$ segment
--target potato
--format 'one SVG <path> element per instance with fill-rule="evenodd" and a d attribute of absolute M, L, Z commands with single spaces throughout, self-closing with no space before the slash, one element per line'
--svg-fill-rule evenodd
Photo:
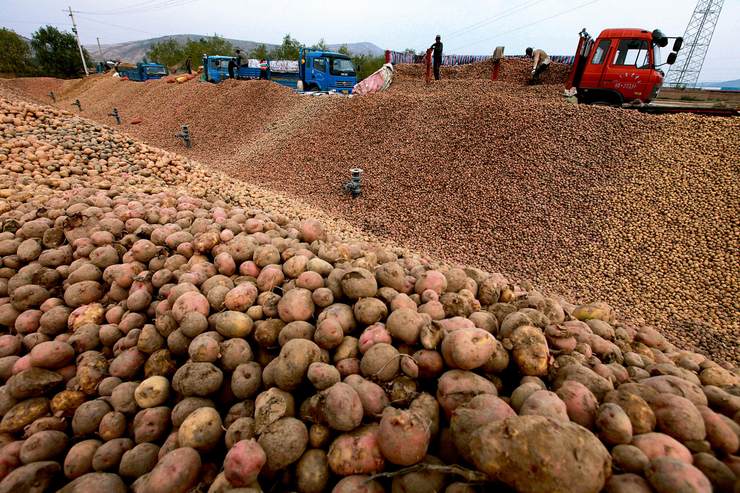
<path fill-rule="evenodd" d="M 275 364 L 275 384 L 280 388 L 284 390 L 289 391 L 297 389 L 303 381 L 306 376 L 308 368 L 311 363 L 319 361 L 321 352 L 320 348 L 314 342 L 303 339 L 294 339 L 287 342 L 282 348 Z"/>
<path fill-rule="evenodd" d="M 75 411 L 71 425 L 75 436 L 83 436 L 91 434 L 98 431 L 101 420 L 111 409 L 110 405 L 105 401 L 101 399 L 84 402 Z"/>
<path fill-rule="evenodd" d="M 104 441 L 108 441 L 112 439 L 123 437 L 126 431 L 127 426 L 126 417 L 124 414 L 116 411 L 112 411 L 104 415 L 100 422 L 98 430 L 98 434 Z"/>
<path fill-rule="evenodd" d="M 220 440 L 223 432 L 221 418 L 217 411 L 211 407 L 202 407 L 195 410 L 188 415 L 183 422 L 178 431 L 178 444 L 183 447 L 188 447 L 205 451 L 209 450 L 216 446 Z"/>
<path fill-rule="evenodd" d="M 529 325 L 521 325 L 515 329 L 511 334 L 511 341 L 513 345 L 512 356 L 520 371 L 523 375 L 541 376 L 547 374 L 548 366 L 549 352 L 544 335 L 541 330 L 536 327 Z"/>
<path fill-rule="evenodd" d="M 195 486 L 200 473 L 201 465 L 200 455 L 193 448 L 185 447 L 181 447 L 166 454 L 159 461 L 149 474 L 145 481 L 146 489 L 145 491 L 149 493 L 185 493 Z"/>
<path fill-rule="evenodd" d="M 258 362 L 248 362 L 237 366 L 232 375 L 231 382 L 231 389 L 233 393 L 237 398 L 242 399 L 252 398 L 259 390 L 262 384 L 262 369 Z"/>
<path fill-rule="evenodd" d="M 133 414 L 138 410 L 138 406 L 134 397 L 135 392 L 139 384 L 138 382 L 124 382 L 115 387 L 112 392 L 110 402 L 114 409 L 125 414 Z"/>
<path fill-rule="evenodd" d="M 559 421 L 540 416 L 517 416 L 487 424 L 473 433 L 470 445 L 474 462 L 477 468 L 485 473 L 493 480 L 500 481 L 519 491 L 538 492 L 597 492 L 601 490 L 611 472 L 611 457 L 606 449 L 597 438 L 584 428 L 572 423 Z M 578 457 L 578 461 L 573 461 L 571 457 Z"/>
<path fill-rule="evenodd" d="M 293 396 L 289 393 L 277 388 L 272 388 L 259 394 L 255 401 L 255 407 L 254 414 L 256 431 L 260 433 L 268 426 L 279 419 L 285 417 L 291 417 L 295 416 L 295 402 Z"/>
<path fill-rule="evenodd" d="M 254 326 L 252 319 L 243 313 L 234 311 L 224 311 L 210 316 L 208 319 L 210 327 L 226 338 L 246 338 L 251 334 Z"/>
<path fill-rule="evenodd" d="M 260 445 L 253 439 L 238 441 L 227 453 L 223 463 L 225 477 L 231 485 L 238 487 L 248 486 L 257 480 L 259 473 L 267 460 L 266 454 Z"/>
<path fill-rule="evenodd" d="M 369 476 L 361 475 L 354 475 L 343 478 L 336 484 L 332 490 L 332 493 L 384 493 L 384 489 L 379 481 L 371 480 Z"/>
<path fill-rule="evenodd" d="M 220 388 L 223 381 L 223 375 L 222 371 L 210 363 L 204 362 L 189 362 L 178 369 L 173 377 L 172 386 L 175 391 L 187 397 L 194 396 L 204 397 L 214 393 Z"/>
<path fill-rule="evenodd" d="M 65 451 L 67 444 L 67 435 L 61 431 L 51 430 L 37 432 L 24 441 L 19 454 L 20 459 L 22 463 L 26 464 L 54 459 L 59 456 Z"/>
<path fill-rule="evenodd" d="M 306 339 L 310 340 L 312 339 L 315 328 L 312 324 L 302 321 L 296 321 L 285 325 L 284 327 L 280 329 L 278 340 L 279 345 L 282 346 L 290 340 L 293 339 Z"/>
<path fill-rule="evenodd" d="M 254 339 L 260 347 L 267 348 L 275 347 L 278 343 L 278 339 L 282 330 L 286 323 L 279 319 L 271 318 L 267 320 L 260 320 L 254 324 Z"/>
<path fill-rule="evenodd" d="M 136 443 L 151 442 L 158 441 L 167 432 L 170 422 L 171 411 L 168 407 L 161 406 L 143 409 L 136 414 L 133 421 L 133 434 Z"/>
<path fill-rule="evenodd" d="M 595 422 L 596 427 L 603 442 L 610 445 L 627 444 L 631 442 L 633 433 L 632 424 L 629 417 L 619 405 L 612 403 L 606 403 L 601 405 L 598 411 Z"/>
<path fill-rule="evenodd" d="M 740 437 L 733 430 L 729 424 L 722 420 L 721 416 L 714 412 L 706 406 L 698 406 L 697 408 L 703 419 L 707 433 L 707 439 L 714 449 L 729 455 L 735 454 L 740 446 Z"/>
<path fill-rule="evenodd" d="M 566 404 L 553 392 L 545 390 L 537 390 L 528 396 L 523 402 L 519 411 L 519 415 L 537 415 L 551 418 L 557 420 L 566 422 L 570 421 L 567 412 Z"/>
<path fill-rule="evenodd" d="M 619 444 L 612 449 L 612 458 L 614 469 L 626 473 L 641 474 L 650 462 L 647 456 L 639 449 L 633 445 Z"/>
<path fill-rule="evenodd" d="M 56 369 L 64 367 L 72 361 L 74 357 L 74 349 L 69 343 L 58 341 L 49 341 L 40 343 L 33 347 L 30 353 L 31 357 L 31 365 L 39 368 Z"/>
<path fill-rule="evenodd" d="M 97 472 L 114 470 L 117 471 L 119 466 L 120 461 L 124 453 L 134 447 L 134 442 L 128 438 L 117 438 L 107 442 L 98 447 L 93 456 L 92 463 L 93 469 Z"/>
<path fill-rule="evenodd" d="M 93 439 L 80 441 L 72 446 L 67 453 L 64 462 L 64 475 L 69 479 L 74 479 L 88 473 L 93 471 L 92 464 L 92 460 L 95 453 L 103 442 Z"/>
<path fill-rule="evenodd" d="M 470 370 L 478 368 L 484 365 L 492 356 L 496 348 L 496 341 L 489 333 L 482 329 L 474 328 L 463 328 L 446 333 L 442 342 L 442 354 L 447 364 L 450 368 L 457 368 L 465 370 Z"/>
<path fill-rule="evenodd" d="M 138 385 L 134 393 L 134 398 L 138 406 L 142 408 L 149 408 L 159 406 L 166 402 L 169 395 L 169 389 L 170 385 L 168 380 L 162 376 L 154 376 L 146 379 Z"/>
<path fill-rule="evenodd" d="M 310 291 L 302 288 L 296 288 L 286 292 L 277 304 L 278 312 L 280 319 L 286 323 L 297 321 L 306 321 L 313 317 L 314 305 Z"/>
<path fill-rule="evenodd" d="M 712 493 L 712 488 L 711 483 L 701 471 L 690 464 L 677 459 L 666 457 L 659 457 L 652 460 L 645 471 L 645 475 L 651 486 L 659 493 L 693 492 L 702 493 Z"/>
<path fill-rule="evenodd" d="M 366 351 L 361 360 L 361 371 L 364 376 L 382 381 L 390 381 L 397 375 L 400 367 L 399 354 L 397 349 L 389 344 L 383 343 L 379 343 L 373 345 Z"/>
<path fill-rule="evenodd" d="M 27 493 L 44 493 L 61 468 L 57 462 L 49 461 L 44 461 L 40 462 L 36 462 L 19 467 L 8 474 L 0 483 L 0 493 L 22 492 Z"/>
<path fill-rule="evenodd" d="M 258 442 L 264 451 L 267 457 L 266 467 L 268 471 L 278 471 L 297 461 L 303 454 L 308 443 L 308 431 L 303 423 L 297 419 L 290 417 L 284 417 L 269 425 L 265 431 L 259 437 Z"/>
<path fill-rule="evenodd" d="M 444 373 L 440 378 L 438 382 L 437 393 L 437 398 L 448 419 L 456 408 L 466 403 L 479 394 L 488 394 L 497 395 L 496 387 L 489 381 L 480 376 L 468 371 L 458 370 L 451 370 Z"/>
<path fill-rule="evenodd" d="M 736 479 L 735 475 L 728 466 L 709 453 L 699 453 L 694 455 L 694 460 L 693 465 L 701 471 L 710 481 L 713 487 L 713 491 L 732 491 L 733 485 Z"/>
<path fill-rule="evenodd" d="M 42 396 L 62 383 L 63 378 L 59 373 L 39 368 L 29 368 L 18 373 L 10 378 L 6 383 L 7 390 L 10 396 L 17 400 Z"/>
<path fill-rule="evenodd" d="M 208 328 L 208 319 L 202 313 L 196 312 L 190 312 L 185 314 L 179 324 L 179 328 L 186 337 L 193 338 L 205 332 Z"/>
<path fill-rule="evenodd" d="M 581 383 L 574 380 L 568 380 L 563 383 L 556 393 L 561 400 L 565 403 L 568 416 L 570 420 L 581 425 L 588 429 L 592 429 L 595 421 L 598 407 L 598 401 L 591 391 Z"/>
<path fill-rule="evenodd" d="M 329 480 L 330 475 L 326 451 L 314 449 L 306 451 L 296 465 L 296 480 L 297 488 L 300 493 L 318 493 L 323 492 Z"/>
<path fill-rule="evenodd" d="M 258 295 L 258 291 L 256 286 L 250 282 L 245 282 L 230 290 L 226 295 L 224 302 L 225 307 L 229 310 L 244 312 L 255 303 Z"/>
<path fill-rule="evenodd" d="M 324 390 L 339 382 L 340 380 L 340 375 L 338 370 L 333 366 L 319 362 L 314 362 L 309 367 L 307 373 L 307 378 L 317 390 Z"/>
<path fill-rule="evenodd" d="M 233 372 L 239 365 L 249 363 L 253 358 L 253 354 L 251 348 L 246 340 L 237 338 L 233 339 L 228 339 L 220 343 L 220 365 L 222 369 Z"/>
<path fill-rule="evenodd" d="M 661 394 L 650 403 L 655 413 L 658 430 L 683 442 L 691 440 L 703 440 L 706 436 L 706 430 L 702 416 L 698 410 L 690 400 L 673 394 Z"/>
<path fill-rule="evenodd" d="M 364 415 L 369 418 L 373 418 L 379 416 L 382 412 L 384 408 L 390 404 L 388 397 L 383 389 L 378 385 L 357 375 L 352 375 L 345 378 L 344 383 L 348 384 L 355 390 L 359 397 L 364 411 Z"/>
<path fill-rule="evenodd" d="M 368 326 L 376 323 L 386 318 L 388 314 L 388 310 L 385 304 L 380 300 L 376 298 L 362 298 L 355 303 L 353 307 L 354 316 L 357 321 Z"/>
<path fill-rule="evenodd" d="M 378 440 L 379 428 L 378 424 L 369 424 L 338 436 L 332 443 L 328 455 L 328 465 L 333 473 L 342 476 L 347 476 L 355 474 L 376 474 L 384 469 L 385 460 L 380 450 Z"/>
<path fill-rule="evenodd" d="M 365 269 L 359 268 L 355 268 L 349 270 L 342 275 L 340 283 L 342 292 L 349 298 L 356 300 L 363 298 L 370 298 L 375 296 L 378 287 L 377 282 L 373 274 Z"/>
<path fill-rule="evenodd" d="M 655 429 L 656 421 L 655 415 L 653 411 L 645 400 L 637 394 L 633 394 L 625 391 L 620 387 L 617 391 L 608 393 L 604 398 L 605 402 L 612 402 L 618 404 L 627 414 L 632 424 L 634 435 L 651 432 Z"/>
<path fill-rule="evenodd" d="M 505 401 L 491 394 L 481 394 L 473 398 L 468 402 L 458 407 L 452 412 L 450 420 L 450 428 L 455 445 L 462 456 L 468 460 L 472 460 L 470 445 L 472 434 L 480 427 L 488 423 L 505 419 L 517 415 L 514 411 Z"/>
<path fill-rule="evenodd" d="M 208 362 L 212 363 L 218 361 L 220 354 L 219 342 L 208 333 L 205 333 L 198 336 L 191 341 L 188 348 L 188 353 L 192 362 Z"/>
<path fill-rule="evenodd" d="M 637 474 L 618 474 L 612 476 L 607 482 L 603 493 L 652 493 L 650 486 L 646 480 Z"/>
<path fill-rule="evenodd" d="M 382 454 L 390 463 L 407 466 L 420 462 L 426 454 L 430 439 L 430 432 L 427 419 L 420 414 L 412 411 L 398 410 L 388 406 L 383 412 L 378 430 L 378 444 Z"/>
<path fill-rule="evenodd" d="M 659 376 L 651 377 L 640 381 L 641 384 L 652 388 L 661 393 L 667 393 L 676 395 L 686 398 L 695 405 L 707 405 L 707 398 L 700 386 L 678 377 L 671 375 L 661 375 Z M 644 399 L 649 403 L 652 405 L 651 399 Z"/>
<path fill-rule="evenodd" d="M 570 380 L 576 381 L 588 388 L 599 401 L 603 400 L 605 394 L 614 388 L 612 382 L 595 373 L 593 370 L 579 364 L 571 364 L 559 369 L 553 383 L 553 387 L 556 391 L 563 385 L 565 381 Z"/>
<path fill-rule="evenodd" d="M 136 347 L 132 347 L 122 352 L 111 361 L 108 370 L 111 376 L 114 376 L 126 380 L 132 379 L 139 371 L 146 361 L 146 354 L 141 352 Z"/>
<path fill-rule="evenodd" d="M 242 440 L 248 440 L 254 438 L 256 435 L 256 429 L 255 420 L 251 417 L 240 417 L 233 422 L 228 428 L 225 435 L 225 443 L 228 450 L 236 443 Z"/>
<path fill-rule="evenodd" d="M 692 463 L 692 459 L 690 451 L 682 444 L 670 436 L 660 433 L 651 432 L 634 436 L 631 444 L 638 448 L 651 460 L 660 457 L 668 457 L 678 459 L 690 464 Z"/>

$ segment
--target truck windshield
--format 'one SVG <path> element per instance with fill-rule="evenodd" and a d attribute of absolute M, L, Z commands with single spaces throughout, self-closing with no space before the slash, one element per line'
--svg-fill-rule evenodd
<path fill-rule="evenodd" d="M 346 58 L 331 58 L 330 66 L 330 70 L 332 75 L 344 76 L 355 76 L 355 69 L 353 64 L 351 60 Z"/>
<path fill-rule="evenodd" d="M 644 40 L 634 39 L 628 39 L 620 41 L 617 52 L 615 56 L 614 65 L 633 65 L 639 68 L 645 68 L 649 66 L 649 61 L 648 42 Z"/>
<path fill-rule="evenodd" d="M 164 67 L 147 67 L 146 71 L 148 75 L 167 75 L 167 73 Z"/>

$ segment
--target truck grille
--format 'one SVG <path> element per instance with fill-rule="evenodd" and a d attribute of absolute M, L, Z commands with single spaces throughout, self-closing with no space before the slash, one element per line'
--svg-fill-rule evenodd
<path fill-rule="evenodd" d="M 353 87 L 353 84 L 349 81 L 337 81 L 336 84 L 337 87 L 341 87 L 346 88 Z"/>

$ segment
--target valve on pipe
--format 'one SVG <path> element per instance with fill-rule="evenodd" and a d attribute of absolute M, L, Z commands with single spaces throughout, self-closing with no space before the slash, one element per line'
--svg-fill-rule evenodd
<path fill-rule="evenodd" d="M 82 111 L 81 104 L 78 98 L 70 105 L 77 106 L 80 112 Z"/>
<path fill-rule="evenodd" d="M 361 193 L 361 177 L 363 173 L 363 170 L 359 168 L 351 168 L 350 171 L 351 176 L 351 180 L 344 184 L 344 188 L 345 192 L 350 193 L 353 198 L 357 198 Z"/>
<path fill-rule="evenodd" d="M 112 112 L 107 115 L 110 116 L 114 117 L 118 125 L 122 124 L 121 123 L 121 121 L 119 113 L 117 109 L 118 108 L 113 108 Z"/>
<path fill-rule="evenodd" d="M 184 143 L 187 148 L 191 148 L 191 138 L 189 129 L 188 125 L 182 125 L 181 130 L 181 132 L 175 135 L 176 137 L 182 139 Z"/>
<path fill-rule="evenodd" d="M 48 94 L 51 99 L 53 103 L 56 103 L 56 99 L 55 95 L 53 91 L 50 91 L 49 94 Z"/>

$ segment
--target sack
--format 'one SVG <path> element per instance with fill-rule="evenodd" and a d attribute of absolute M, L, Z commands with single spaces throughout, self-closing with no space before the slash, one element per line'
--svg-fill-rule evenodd
<path fill-rule="evenodd" d="M 390 86 L 392 82 L 394 72 L 392 64 L 386 63 L 380 69 L 355 85 L 353 89 L 353 94 L 360 95 L 365 95 L 387 90 Z"/>

